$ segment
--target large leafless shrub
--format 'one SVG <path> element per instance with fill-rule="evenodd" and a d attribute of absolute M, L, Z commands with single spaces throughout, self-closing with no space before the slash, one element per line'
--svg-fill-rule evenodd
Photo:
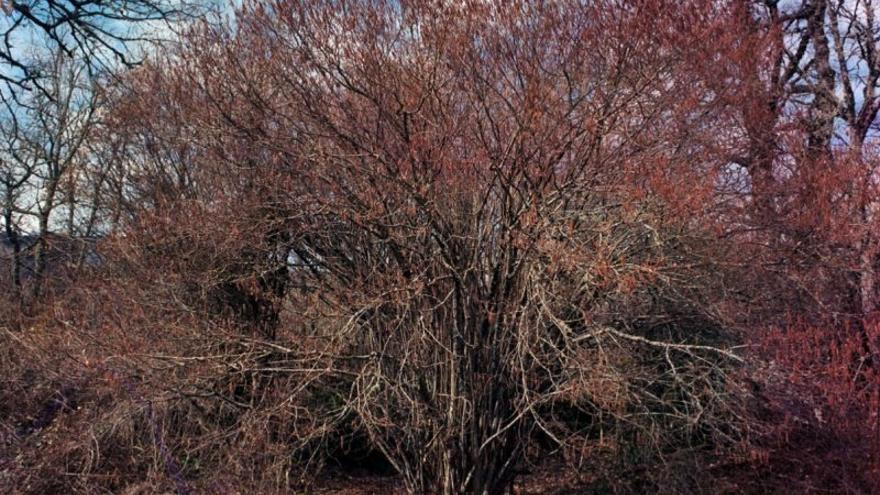
<path fill-rule="evenodd" d="M 505 493 L 533 464 L 563 461 L 597 492 L 719 493 L 753 485 L 716 482 L 739 465 L 773 464 L 773 439 L 793 430 L 760 423 L 781 411 L 810 411 L 787 396 L 831 358 L 841 392 L 821 395 L 819 405 L 875 401 L 833 421 L 855 439 L 877 403 L 868 383 L 873 336 L 821 341 L 829 351 L 804 360 L 788 347 L 781 356 L 810 372 L 784 382 L 765 358 L 739 347 L 741 331 L 785 324 L 795 312 L 810 321 L 849 321 L 872 305 L 871 184 L 849 181 L 875 165 L 871 147 L 859 141 L 857 154 L 838 153 L 829 140 L 828 89 L 802 57 L 822 51 L 784 51 L 786 39 L 821 46 L 819 11 L 846 14 L 840 2 L 805 2 L 822 8 L 779 10 L 776 2 L 670 1 L 274 1 L 243 4 L 230 26 L 195 28 L 180 48 L 127 73 L 120 83 L 101 88 L 106 105 L 82 149 L 90 164 L 72 205 L 89 205 L 89 231 L 101 231 L 99 264 L 84 267 L 64 293 L 47 294 L 39 311 L 0 333 L 5 368 L 3 425 L 13 425 L 0 447 L 0 484 L 26 486 L 32 492 L 135 488 L 221 492 L 227 488 L 268 492 L 311 483 L 320 469 L 369 459 L 397 473 L 410 493 Z M 849 102 L 848 123 L 871 109 Z M 854 27 L 839 44 L 854 47 L 862 35 Z M 793 95 L 806 87 L 822 96 L 801 101 Z M 43 456 L 35 447 L 49 441 L 55 446 Z M 779 397 L 762 397 L 762 390 L 781 390 Z"/>
<path fill-rule="evenodd" d="M 724 159 L 707 144 L 725 108 L 723 102 L 704 99 L 694 59 L 708 56 L 684 42 L 719 31 L 709 14 L 663 2 L 647 2 L 632 9 L 603 2 L 593 4 L 378 2 L 281 2 L 245 8 L 234 31 L 202 30 L 192 48 L 137 75 L 119 111 L 134 152 L 128 177 L 128 226 L 109 243 L 108 262 L 141 293 L 132 301 L 158 316 L 181 323 L 194 316 L 215 324 L 175 325 L 160 358 L 182 369 L 191 392 L 173 391 L 200 404 L 219 400 L 232 404 L 237 428 L 256 420 L 268 437 L 291 436 L 307 459 L 345 424 L 383 454 L 412 492 L 495 493 L 505 492 L 538 444 L 590 469 L 604 456 L 645 463 L 672 444 L 731 445 L 744 435 L 735 418 L 739 391 L 728 372 L 739 359 L 729 350 L 736 297 L 729 268 L 737 259 L 730 246 L 717 241 L 714 193 Z M 648 29 L 654 22 L 668 23 L 669 29 Z M 724 23 L 735 16 L 722 9 Z"/>

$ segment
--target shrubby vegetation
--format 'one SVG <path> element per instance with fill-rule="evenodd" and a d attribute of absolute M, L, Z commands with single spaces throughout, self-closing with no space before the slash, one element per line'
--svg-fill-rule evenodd
<path fill-rule="evenodd" d="M 880 387 L 877 380 L 877 174 L 872 125 L 877 114 L 873 7 L 827 1 L 777 2 L 674 1 L 494 2 L 280 0 L 243 4 L 230 23 L 197 23 L 142 65 L 96 82 L 55 56 L 49 87 L 79 97 L 60 100 L 47 91 L 29 93 L 27 111 L 10 115 L 3 161 L 9 276 L 0 314 L 3 384 L 0 394 L 0 486 L 19 492 L 219 493 L 317 491 L 353 473 L 410 493 L 736 493 L 871 492 L 880 480 Z M 39 220 L 36 234 L 27 235 L 30 215 Z M 847 68 L 865 66 L 857 81 Z"/>

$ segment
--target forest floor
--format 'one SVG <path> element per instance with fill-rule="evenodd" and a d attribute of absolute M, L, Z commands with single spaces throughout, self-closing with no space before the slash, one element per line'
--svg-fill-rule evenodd
<path fill-rule="evenodd" d="M 392 476 L 379 476 L 367 474 L 354 474 L 336 473 L 331 477 L 327 478 L 316 485 L 311 493 L 315 495 L 404 495 L 406 492 L 399 478 Z M 559 466 L 547 466 L 533 471 L 526 475 L 520 477 L 514 487 L 514 493 L 518 495 L 568 495 L 583 494 L 587 490 L 585 482 L 567 472 Z"/>

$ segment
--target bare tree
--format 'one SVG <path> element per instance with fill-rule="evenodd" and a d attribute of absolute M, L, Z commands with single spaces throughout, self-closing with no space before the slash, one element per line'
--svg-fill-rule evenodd
<path fill-rule="evenodd" d="M 785 216 L 800 208 L 813 209 L 802 216 L 819 220 L 825 216 L 830 204 L 846 204 L 852 209 L 837 214 L 859 220 L 832 228 L 800 225 L 801 234 L 790 231 L 784 235 L 800 244 L 820 229 L 828 243 L 848 244 L 848 260 L 839 262 L 837 268 L 855 278 L 852 309 L 842 311 L 869 317 L 878 310 L 878 283 L 876 273 L 878 258 L 878 241 L 876 237 L 878 187 L 876 161 L 876 119 L 880 104 L 880 70 L 876 42 L 880 27 L 877 22 L 877 5 L 871 0 L 851 2 L 843 0 L 803 0 L 794 2 L 764 1 L 755 3 L 753 14 L 768 36 L 765 52 L 768 64 L 754 66 L 755 89 L 744 118 L 748 128 L 750 158 L 742 162 L 750 172 L 756 191 L 765 205 L 763 219 L 783 225 Z"/>
<path fill-rule="evenodd" d="M 197 12 L 195 5 L 184 0 L 130 0 L 110 1 L 92 0 L 80 1 L 58 0 L 3 0 L 0 30 L 3 40 L 0 44 L 0 80 L 4 81 L 9 91 L 4 97 L 14 97 L 23 89 L 27 89 L 34 85 L 41 87 L 42 72 L 20 48 L 29 44 L 32 36 L 46 40 L 55 50 L 69 57 L 80 59 L 87 69 L 101 71 L 117 64 L 129 65 L 139 61 L 137 51 L 131 50 L 139 44 L 160 39 L 149 28 L 166 28 L 177 21 Z"/>
<path fill-rule="evenodd" d="M 29 93 L 26 98 L 26 107 L 10 110 L 9 123 L 3 128 L 9 141 L 5 164 L 8 171 L 3 179 L 7 189 L 6 196 L 7 234 L 13 242 L 17 260 L 13 284 L 20 284 L 19 270 L 21 266 L 19 234 L 8 235 L 21 229 L 21 225 L 12 225 L 13 215 L 26 220 L 26 227 L 35 241 L 29 244 L 34 295 L 38 294 L 46 268 L 46 255 L 50 234 L 65 227 L 70 235 L 76 235 L 76 213 L 79 208 L 76 188 L 79 177 L 87 173 L 90 160 L 87 144 L 96 124 L 100 93 L 99 87 L 87 74 L 86 68 L 73 62 L 59 51 L 46 58 L 41 68 L 46 72 L 45 91 Z M 68 209 L 65 221 L 55 217 L 60 205 Z M 99 181 L 91 186 L 100 190 L 103 184 Z"/>
<path fill-rule="evenodd" d="M 24 200 L 25 192 L 34 170 L 32 161 L 23 160 L 20 151 L 21 142 L 18 132 L 18 122 L 14 115 L 6 115 L 1 127 L 2 135 L 6 142 L 6 147 L 3 151 L 0 163 L 0 185 L 3 189 L 3 214 L 5 242 L 11 250 L 9 254 L 10 281 L 14 295 L 19 295 L 21 287 L 22 253 L 22 236 L 23 232 L 22 219 L 27 212 Z"/>

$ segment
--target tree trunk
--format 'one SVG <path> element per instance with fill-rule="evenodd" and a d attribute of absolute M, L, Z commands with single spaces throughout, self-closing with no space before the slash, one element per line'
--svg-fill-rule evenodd
<path fill-rule="evenodd" d="M 813 100 L 810 110 L 810 121 L 808 127 L 808 143 L 811 159 L 830 159 L 831 147 L 831 142 L 834 130 L 834 121 L 838 114 L 839 104 L 836 94 L 836 74 L 831 63 L 831 52 L 828 38 L 825 28 L 825 18 L 827 11 L 827 2 L 823 0 L 815 2 L 812 7 L 812 11 L 808 20 L 808 30 L 813 47 L 816 76 L 815 88 L 813 92 Z"/>
<path fill-rule="evenodd" d="M 35 301 L 39 296 L 42 286 L 46 268 L 46 240 L 49 230 L 49 222 L 52 211 L 55 205 L 55 197 L 57 190 L 60 173 L 55 173 L 53 177 L 48 183 L 46 187 L 46 196 L 45 201 L 39 210 L 38 221 L 38 239 L 34 246 L 34 252 L 33 256 L 34 268 L 33 273 L 34 277 L 32 295 Z"/>
<path fill-rule="evenodd" d="M 21 281 L 21 240 L 19 235 L 12 223 L 12 208 L 8 206 L 4 213 L 5 231 L 13 250 L 11 266 L 11 274 L 13 290 L 16 296 L 20 293 Z"/>
<path fill-rule="evenodd" d="M 49 211 L 40 212 L 39 219 L 38 239 L 34 245 L 33 262 L 33 276 L 32 295 L 35 301 L 39 296 L 42 288 L 46 267 L 46 239 L 48 231 Z"/>
<path fill-rule="evenodd" d="M 877 256 L 876 241 L 871 227 L 875 224 L 877 204 L 871 200 L 862 210 L 863 220 L 867 229 L 858 245 L 859 259 L 859 285 L 860 307 L 862 316 L 867 317 L 875 315 L 880 309 L 878 302 L 877 291 L 876 262 Z"/>

